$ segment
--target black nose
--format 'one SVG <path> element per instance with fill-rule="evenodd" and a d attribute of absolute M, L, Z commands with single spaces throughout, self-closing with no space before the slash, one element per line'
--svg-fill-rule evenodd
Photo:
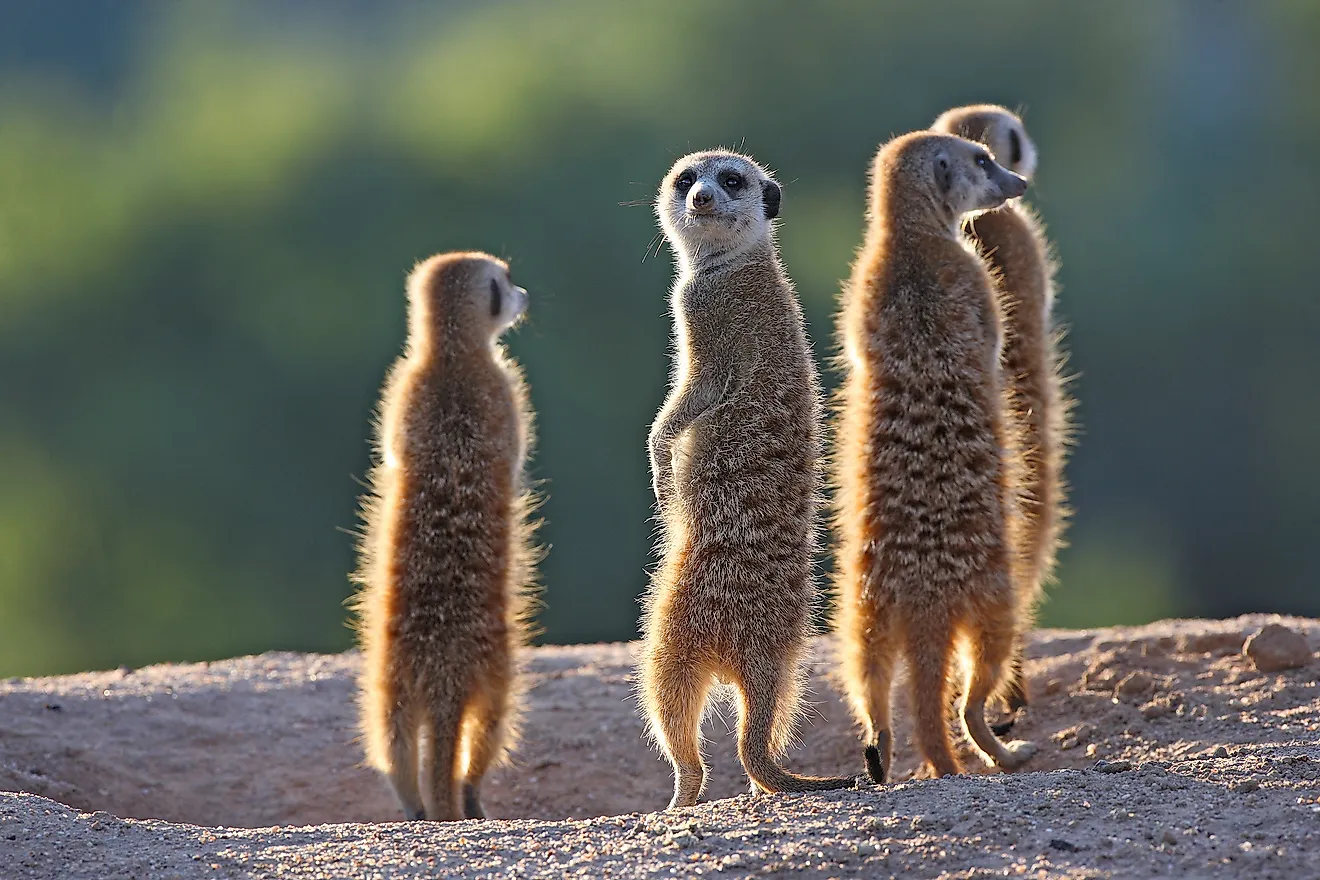
<path fill-rule="evenodd" d="M 713 194 L 703 189 L 693 193 L 692 198 L 694 206 L 701 207 L 709 206 L 713 201 Z"/>

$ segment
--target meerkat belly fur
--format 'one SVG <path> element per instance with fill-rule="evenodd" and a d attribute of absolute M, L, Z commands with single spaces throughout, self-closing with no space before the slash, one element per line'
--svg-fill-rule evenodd
<path fill-rule="evenodd" d="M 1051 579 L 1068 513 L 1065 503 L 1066 485 L 1062 473 L 1071 432 L 1060 332 L 1055 329 L 1052 314 L 1056 261 L 1038 216 L 1018 199 L 975 217 L 967 224 L 967 235 L 986 259 L 999 286 L 1006 325 L 1003 359 L 1005 377 L 1013 389 L 1017 413 L 1021 412 L 1022 498 L 1025 516 L 1019 550 L 1027 566 L 1020 585 L 1026 592 L 1021 636 L 1015 656 L 1013 683 L 1006 694 L 1010 713 L 1027 706 L 1028 698 L 1021 645 L 1047 582 Z M 983 143 L 1002 166 L 1030 181 L 1036 169 L 1037 151 L 1019 116 L 997 105 L 976 105 L 951 109 L 937 119 L 932 129 Z M 1002 734 L 1012 725 L 1008 723 L 995 729 Z"/>
<path fill-rule="evenodd" d="M 409 280 L 409 331 L 406 351 L 392 368 L 383 390 L 378 419 L 378 457 L 364 502 L 356 606 L 364 663 L 360 692 L 361 723 L 368 763 L 386 775 L 409 819 L 452 820 L 483 817 L 478 787 L 486 770 L 503 757 L 518 723 L 519 681 L 516 655 L 524 644 L 534 562 L 529 519 L 531 496 L 524 487 L 523 464 L 531 438 L 531 415 L 521 374 L 496 340 L 526 309 L 526 292 L 511 283 L 506 264 L 482 253 L 437 255 L 416 267 Z"/>
<path fill-rule="evenodd" d="M 945 719 L 954 677 L 961 675 L 963 729 L 986 760 L 1006 769 L 1021 765 L 1035 750 L 1029 742 L 1001 743 L 985 724 L 985 702 L 1005 688 L 1021 615 L 1014 538 L 1012 440 L 1000 367 L 1002 335 L 991 273 L 959 232 L 964 214 L 996 207 L 1026 190 L 1026 181 L 997 165 L 982 146 L 957 137 L 918 131 L 892 140 L 879 150 L 872 171 L 868 229 L 842 300 L 839 331 L 848 369 L 841 393 L 836 458 L 837 516 L 840 538 L 837 572 L 837 620 L 843 678 L 852 708 L 863 729 L 868 772 L 877 783 L 888 779 L 892 756 L 890 689 L 896 660 L 903 655 L 909 670 L 917 740 L 929 770 L 937 776 L 962 772 Z"/>
<path fill-rule="evenodd" d="M 723 151 L 687 155 L 675 164 L 662 183 L 656 205 L 661 225 L 676 255 L 678 272 L 672 292 L 676 351 L 671 391 L 651 429 L 649 443 L 655 491 L 663 524 L 661 559 L 646 603 L 639 693 L 653 738 L 675 769 L 673 808 L 695 804 L 706 782 L 700 728 L 710 689 L 717 679 L 731 683 L 737 691 L 739 755 L 755 791 L 821 791 L 851 785 L 852 777 L 820 778 L 792 774 L 776 763 L 793 737 L 804 685 L 801 663 L 808 646 L 814 591 L 812 572 L 818 504 L 821 407 L 819 385 L 798 300 L 779 260 L 771 226 L 780 206 L 780 187 L 750 158 Z"/>

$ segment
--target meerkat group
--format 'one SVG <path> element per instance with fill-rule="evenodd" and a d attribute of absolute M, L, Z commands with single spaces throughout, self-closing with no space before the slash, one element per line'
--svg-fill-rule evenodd
<path fill-rule="evenodd" d="M 889 781 L 893 749 L 890 692 L 900 660 L 908 669 L 918 746 L 930 776 L 963 772 L 946 717 L 957 698 L 962 729 L 986 763 L 1013 770 L 1033 756 L 1034 744 L 999 740 L 1028 701 L 1023 646 L 1065 525 L 1062 475 L 1068 409 L 1052 312 L 1054 260 L 1037 216 L 1019 202 L 1035 169 L 1036 151 L 1018 116 L 999 106 L 979 105 L 947 111 L 927 130 L 900 136 L 881 146 L 872 167 L 865 239 L 841 296 L 837 330 L 844 381 L 837 398 L 834 451 L 827 456 L 821 387 L 799 302 L 774 240 L 783 191 L 768 171 L 748 156 L 718 149 L 683 156 L 663 178 L 654 208 L 677 265 L 670 297 L 674 348 L 670 392 L 649 430 L 648 451 L 660 527 L 659 559 L 644 606 L 636 688 L 650 736 L 675 771 L 670 809 L 695 805 L 707 781 L 700 728 L 716 684 L 728 684 L 736 699 L 738 753 L 754 792 L 807 792 L 852 786 L 855 776 L 805 777 L 781 765 L 800 718 L 813 614 L 821 599 L 812 577 L 827 460 L 833 477 L 837 542 L 834 625 L 842 684 L 862 732 L 864 765 L 874 783 Z M 498 341 L 528 305 L 505 263 L 483 253 L 450 253 L 421 262 L 408 279 L 408 337 L 382 391 L 357 572 L 357 625 L 364 656 L 359 715 L 368 763 L 386 776 L 408 819 L 481 819 L 480 780 L 509 751 L 518 728 L 536 558 L 526 466 L 533 420 L 522 374 Z M 1010 710 L 1009 723 L 991 728 L 986 707 L 998 699 Z"/>

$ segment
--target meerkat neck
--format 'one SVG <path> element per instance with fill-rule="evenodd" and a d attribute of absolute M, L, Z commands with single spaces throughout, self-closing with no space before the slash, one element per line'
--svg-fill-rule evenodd
<path fill-rule="evenodd" d="M 954 241 L 959 240 L 962 218 L 951 213 L 947 206 L 925 192 L 915 191 L 899 186 L 887 186 L 878 195 L 874 216 L 890 218 L 890 222 L 886 224 L 888 235 L 905 239 L 935 237 Z"/>
<path fill-rule="evenodd" d="M 700 243 L 690 248 L 685 247 L 679 251 L 679 278 L 685 280 L 697 275 L 723 274 L 733 271 L 750 262 L 758 262 L 763 259 L 777 259 L 772 236 L 768 233 L 760 237 L 743 241 L 728 248 L 721 249 Z"/>

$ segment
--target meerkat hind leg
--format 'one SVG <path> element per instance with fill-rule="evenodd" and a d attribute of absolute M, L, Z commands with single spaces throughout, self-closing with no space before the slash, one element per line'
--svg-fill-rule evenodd
<path fill-rule="evenodd" d="M 1010 673 L 1010 679 L 1003 697 L 1007 717 L 995 724 L 991 725 L 991 729 L 996 736 L 1002 737 L 1010 733 L 1023 711 L 1028 708 L 1029 700 L 1026 680 L 1024 646 L 1019 642 L 1015 647 Z"/>
<path fill-rule="evenodd" d="M 1032 743 L 1020 740 L 1005 744 L 993 734 L 985 719 L 986 702 L 999 688 L 1008 669 L 1013 644 L 1012 629 L 992 621 L 988 625 L 971 627 L 969 632 L 971 661 L 962 710 L 964 730 L 988 761 L 1006 770 L 1011 770 L 1021 766 L 1035 754 L 1036 746 Z"/>
<path fill-rule="evenodd" d="M 865 636 L 864 655 L 860 660 L 861 677 L 856 698 L 860 702 L 859 713 L 864 719 L 864 757 L 868 775 L 873 782 L 880 784 L 889 781 L 893 752 L 891 712 L 891 694 L 895 663 L 898 646 L 892 624 L 892 614 L 886 608 Z"/>
<path fill-rule="evenodd" d="M 671 658 L 658 658 L 647 671 L 646 706 L 653 732 L 662 751 L 673 767 L 675 775 L 674 793 L 667 810 L 695 805 L 705 786 L 707 772 L 701 750 L 701 723 L 713 677 L 709 668 Z"/>

